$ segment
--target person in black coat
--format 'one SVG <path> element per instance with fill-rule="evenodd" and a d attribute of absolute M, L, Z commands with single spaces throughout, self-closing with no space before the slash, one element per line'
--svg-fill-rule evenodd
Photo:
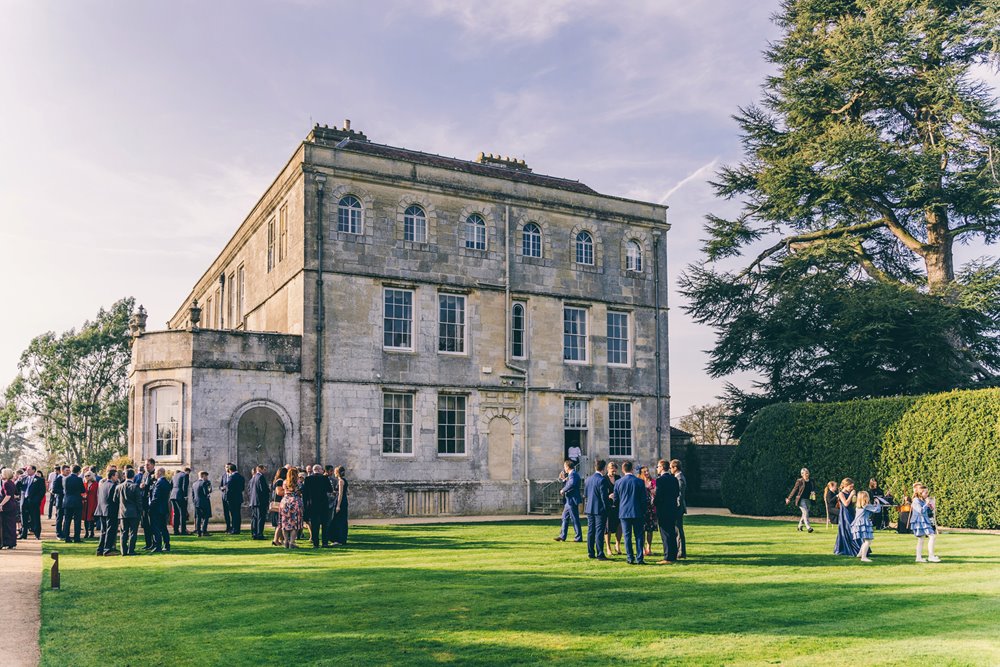
<path fill-rule="evenodd" d="M 267 511 L 270 501 L 270 486 L 266 477 L 266 466 L 258 465 L 250 481 L 248 502 L 251 512 L 251 526 L 252 540 L 265 540 L 264 533 Z"/>
<path fill-rule="evenodd" d="M 111 555 L 115 552 L 118 528 L 118 506 L 115 494 L 115 490 L 118 484 L 117 470 L 108 470 L 107 477 L 98 484 L 97 497 L 97 506 L 95 513 L 99 523 L 100 538 L 96 554 L 100 556 Z"/>
<path fill-rule="evenodd" d="M 190 481 L 189 479 L 190 467 L 185 467 L 183 470 L 175 472 L 172 481 L 172 488 L 170 496 L 170 503 L 173 508 L 173 531 L 174 535 L 185 535 L 189 534 L 187 529 L 188 515 L 188 498 L 190 490 Z"/>
<path fill-rule="evenodd" d="M 83 480 L 79 475 L 82 466 L 76 465 L 72 467 L 72 473 L 63 480 L 64 532 L 64 541 L 81 543 L 80 535 L 83 512 L 83 496 L 85 489 Z M 71 523 L 73 528 L 73 539 L 70 538 L 70 527 Z"/>
<path fill-rule="evenodd" d="M 29 465 L 25 471 L 25 475 L 20 482 L 21 508 L 21 517 L 22 521 L 21 532 L 19 539 L 26 539 L 29 532 L 34 533 L 36 539 L 40 539 L 41 527 L 40 506 L 46 492 L 44 479 L 36 476 L 37 470 L 35 466 Z"/>
<path fill-rule="evenodd" d="M 121 556 L 128 556 L 135 555 L 135 549 L 142 508 L 141 510 L 142 494 L 138 486 L 135 482 L 135 471 L 130 468 L 125 470 L 125 480 L 115 488 L 115 499 L 118 504 L 118 515 L 121 527 Z"/>
<path fill-rule="evenodd" d="M 212 486 L 209 480 L 209 475 L 207 471 L 199 471 L 199 477 L 192 485 L 192 492 L 194 501 L 196 525 L 196 534 L 200 537 L 208 535 L 208 523 L 211 516 L 211 500 Z"/>
<path fill-rule="evenodd" d="M 59 471 L 52 485 L 52 493 L 56 510 L 56 534 L 58 539 L 66 539 L 64 497 L 64 484 L 71 471 L 70 466 L 64 464 Z"/>
<path fill-rule="evenodd" d="M 302 495 L 304 506 L 304 518 L 310 525 L 311 540 L 313 548 L 319 548 L 322 535 L 322 547 L 329 547 L 331 534 L 329 523 L 331 518 L 330 514 L 330 496 L 332 489 L 330 478 L 323 474 L 323 468 L 319 465 L 313 465 L 312 474 L 307 476 L 302 487 Z"/>
<path fill-rule="evenodd" d="M 172 488 L 172 484 L 166 478 L 165 468 L 161 467 L 156 469 L 156 478 L 150 495 L 149 520 L 152 531 L 153 547 L 150 552 L 157 553 L 164 551 L 170 552 L 170 536 L 168 526 L 169 501 Z"/>
<path fill-rule="evenodd" d="M 148 551 L 153 550 L 153 529 L 150 520 L 150 503 L 153 485 L 155 481 L 155 459 L 151 458 L 146 461 L 144 469 L 140 470 L 135 476 L 135 480 L 140 496 L 140 522 L 142 527 L 145 545 L 143 550 Z"/>
<path fill-rule="evenodd" d="M 223 498 L 224 510 L 228 511 L 227 532 L 234 534 L 241 534 L 241 510 L 246 482 L 244 477 L 239 473 L 234 464 L 227 464 L 227 473 L 224 477 Z"/>
<path fill-rule="evenodd" d="M 663 546 L 663 559 L 657 564 L 670 564 L 676 562 L 678 554 L 678 547 L 676 531 L 676 524 L 678 511 L 679 483 L 676 477 L 670 472 L 667 462 L 662 459 L 657 462 L 657 476 L 655 488 L 654 504 L 657 515 L 659 532 Z"/>

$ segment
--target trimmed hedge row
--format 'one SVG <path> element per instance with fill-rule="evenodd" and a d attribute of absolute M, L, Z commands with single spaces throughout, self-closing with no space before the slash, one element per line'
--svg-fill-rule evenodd
<path fill-rule="evenodd" d="M 813 506 L 814 514 L 823 515 L 822 488 L 827 481 L 852 477 L 860 488 L 866 488 L 869 478 L 876 477 L 883 488 L 897 497 L 909 493 L 914 481 L 924 481 L 938 501 L 938 521 L 947 527 L 1000 528 L 1000 388 L 843 402 L 779 404 L 761 410 L 748 427 L 723 478 L 723 501 L 735 514 L 774 515 L 790 513 L 784 502 L 802 467 L 808 467 L 817 486 L 817 502 Z"/>

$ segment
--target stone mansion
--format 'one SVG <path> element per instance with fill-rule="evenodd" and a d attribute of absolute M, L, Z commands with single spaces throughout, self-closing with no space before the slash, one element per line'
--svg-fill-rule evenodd
<path fill-rule="evenodd" d="M 352 513 L 357 516 L 525 513 L 557 475 L 571 447 L 581 448 L 585 473 L 595 457 L 652 462 L 669 454 L 666 206 L 598 194 L 580 182 L 533 173 L 524 161 L 485 154 L 470 162 L 375 143 L 345 122 L 343 128 L 314 127 L 161 331 L 135 327 L 130 381 L 129 454 L 137 460 L 152 456 L 168 467 L 206 469 L 216 481 L 230 460 L 246 475 L 254 464 L 266 464 L 270 475 L 283 463 L 345 465 L 352 484 Z"/>

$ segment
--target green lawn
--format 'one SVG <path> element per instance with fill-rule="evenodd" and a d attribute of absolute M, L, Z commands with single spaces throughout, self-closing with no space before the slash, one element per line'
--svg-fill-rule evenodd
<path fill-rule="evenodd" d="M 91 665 L 291 665 L 521 664 L 651 664 L 1000 665 L 1000 536 L 945 533 L 939 539 L 940 564 L 913 563 L 914 537 L 877 532 L 873 564 L 831 555 L 834 532 L 797 533 L 792 523 L 703 516 L 689 518 L 690 560 L 674 566 L 627 566 L 622 556 L 607 564 L 586 559 L 585 544 L 554 543 L 555 522 L 353 527 L 348 549 L 288 552 L 244 536 L 174 539 L 174 554 L 97 558 L 93 545 L 46 544 L 61 552 L 63 590 L 42 592 L 41 664 L 61 667 Z"/>

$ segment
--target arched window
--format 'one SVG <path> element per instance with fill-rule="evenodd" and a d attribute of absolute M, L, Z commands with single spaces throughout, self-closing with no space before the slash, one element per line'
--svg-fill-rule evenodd
<path fill-rule="evenodd" d="M 628 271 L 639 272 L 643 271 L 642 256 L 642 252 L 640 244 L 636 241 L 632 240 L 627 243 L 626 252 L 626 268 Z"/>
<path fill-rule="evenodd" d="M 578 233 L 575 240 L 575 259 L 576 263 L 584 265 L 594 265 L 594 244 L 592 235 L 585 230 Z"/>
<path fill-rule="evenodd" d="M 484 219 L 478 214 L 471 214 L 466 221 L 466 232 L 465 247 L 470 249 L 483 250 L 487 250 L 487 238 L 486 225 Z"/>
<path fill-rule="evenodd" d="M 411 205 L 404 211 L 404 240 L 414 242 L 423 243 L 427 241 L 427 222 L 424 210 L 419 205 Z"/>
<path fill-rule="evenodd" d="M 521 303 L 516 303 L 512 306 L 511 327 L 511 357 L 517 359 L 525 359 L 527 355 L 525 340 L 525 306 Z"/>
<path fill-rule="evenodd" d="M 523 256 L 540 258 L 542 256 L 541 237 L 541 231 L 539 227 L 536 223 L 529 223 L 523 226 L 522 235 L 522 252 Z"/>
<path fill-rule="evenodd" d="M 354 234 L 362 234 L 362 204 L 354 195 L 346 195 L 340 199 L 338 206 L 338 223 L 337 228 L 338 232 Z"/>

